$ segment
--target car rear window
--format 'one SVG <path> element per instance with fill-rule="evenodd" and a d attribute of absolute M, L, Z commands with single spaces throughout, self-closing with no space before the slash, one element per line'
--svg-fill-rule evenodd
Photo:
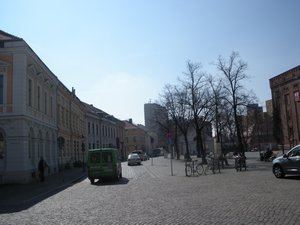
<path fill-rule="evenodd" d="M 90 162 L 95 163 L 99 163 L 101 160 L 101 155 L 98 151 L 97 153 L 92 153 L 90 156 Z"/>
<path fill-rule="evenodd" d="M 99 162 L 111 163 L 112 161 L 112 153 L 110 152 L 94 152 L 96 153 L 91 153 L 90 158 L 90 162 L 93 163 L 101 163 Z"/>
<path fill-rule="evenodd" d="M 102 152 L 102 162 L 111 163 L 112 161 L 112 153 L 110 152 Z"/>

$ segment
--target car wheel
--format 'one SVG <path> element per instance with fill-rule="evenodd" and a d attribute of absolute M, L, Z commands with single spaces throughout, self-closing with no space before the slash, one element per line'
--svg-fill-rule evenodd
<path fill-rule="evenodd" d="M 275 165 L 273 169 L 273 172 L 276 178 L 283 178 L 285 175 L 282 169 L 279 165 Z"/>
<path fill-rule="evenodd" d="M 91 184 L 94 184 L 94 180 L 95 179 L 91 178 L 90 179 Z"/>

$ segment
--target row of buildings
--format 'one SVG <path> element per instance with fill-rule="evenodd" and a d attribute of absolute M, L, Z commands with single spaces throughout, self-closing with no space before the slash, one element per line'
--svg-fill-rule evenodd
<path fill-rule="evenodd" d="M 89 103 L 82 102 L 76 95 L 75 89 L 69 90 L 45 64 L 23 39 L 7 33 L 0 30 L 0 183 L 25 183 L 36 179 L 36 170 L 40 156 L 44 157 L 50 168 L 50 173 L 56 173 L 62 168 L 80 165 L 85 161 L 85 152 L 89 149 L 107 147 L 118 148 L 123 159 L 133 150 L 140 149 L 150 154 L 153 148 L 162 147 L 166 148 L 170 142 L 170 137 L 164 123 L 168 120 L 168 115 L 164 108 L 154 103 L 148 103 L 144 105 L 145 126 L 134 124 L 131 119 L 124 121 L 120 120 Z M 270 85 L 273 98 L 267 102 L 267 112 L 263 112 L 261 107 L 257 105 L 249 105 L 246 117 L 243 118 L 245 143 L 250 148 L 257 148 L 264 149 L 275 146 L 278 142 L 285 148 L 298 144 L 300 139 L 300 123 L 299 119 L 300 105 L 300 98 L 299 94 L 300 86 L 300 65 L 270 79 Z M 208 151 L 213 151 L 214 147 L 211 126 L 210 125 L 204 135 L 204 146 Z M 192 127 L 188 135 L 188 139 L 191 153 L 196 152 L 195 131 Z M 184 155 L 185 151 L 184 138 L 178 137 L 179 154 Z"/>
<path fill-rule="evenodd" d="M 0 30 L 0 183 L 26 183 L 36 179 L 37 164 L 41 156 L 45 159 L 50 169 L 50 173 L 57 173 L 61 168 L 77 166 L 85 162 L 85 150 L 96 148 L 111 147 L 119 149 L 124 160 L 132 150 L 141 149 L 150 154 L 151 149 L 160 145 L 157 133 L 148 131 L 143 125 L 134 125 L 131 119 L 127 121 L 122 121 L 88 103 L 82 102 L 76 95 L 75 89 L 69 90 L 45 64 L 23 39 L 7 33 Z M 148 116 L 147 112 L 156 104 L 149 104 L 150 109 L 144 114 Z"/>

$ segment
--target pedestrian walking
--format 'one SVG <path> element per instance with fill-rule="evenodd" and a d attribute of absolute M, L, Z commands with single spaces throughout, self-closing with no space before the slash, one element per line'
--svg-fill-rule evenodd
<path fill-rule="evenodd" d="M 47 167 L 47 163 L 46 162 L 43 158 L 44 157 L 40 157 L 40 160 L 38 164 L 39 177 L 42 182 L 44 182 L 45 178 L 44 171 L 45 173 L 45 168 Z"/>

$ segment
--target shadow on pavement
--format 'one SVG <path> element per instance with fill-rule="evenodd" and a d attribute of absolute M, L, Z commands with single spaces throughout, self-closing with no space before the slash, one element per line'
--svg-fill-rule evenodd
<path fill-rule="evenodd" d="M 280 179 L 285 179 L 296 180 L 300 180 L 300 176 L 294 175 L 287 175 L 283 178 Z"/>
<path fill-rule="evenodd" d="M 19 212 L 27 209 L 48 198 L 70 187 L 79 182 L 83 181 L 87 176 L 85 175 L 71 181 L 67 181 L 63 183 L 58 183 L 50 185 L 45 182 L 45 186 L 44 184 L 14 185 L 5 185 L 0 187 L 0 191 L 5 191 L 8 196 L 4 196 L 4 199 L 1 199 L 0 204 L 0 214 L 3 214 Z"/>
<path fill-rule="evenodd" d="M 93 184 L 90 185 L 100 186 L 104 186 L 117 185 L 124 185 L 128 184 L 129 180 L 130 179 L 128 179 L 124 177 L 118 181 L 116 181 L 108 179 L 103 180 L 99 180 Z"/>

